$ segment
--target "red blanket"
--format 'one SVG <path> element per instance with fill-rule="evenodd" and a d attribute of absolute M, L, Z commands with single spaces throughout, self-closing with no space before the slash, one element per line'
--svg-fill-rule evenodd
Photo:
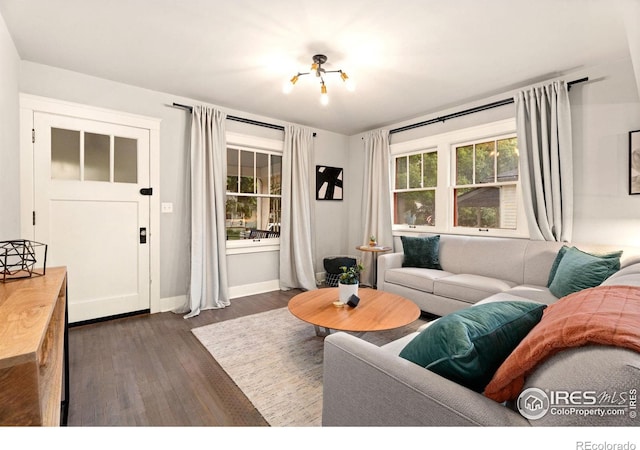
<path fill-rule="evenodd" d="M 640 288 L 629 286 L 600 286 L 573 293 L 559 300 L 545 309 L 542 319 L 528 334 L 498 369 L 485 389 L 484 395 L 498 402 L 509 400 L 515 400 L 523 388 L 525 379 L 537 366 L 551 356 L 565 349 L 593 344 L 617 346 L 632 349 L 640 353 Z"/>

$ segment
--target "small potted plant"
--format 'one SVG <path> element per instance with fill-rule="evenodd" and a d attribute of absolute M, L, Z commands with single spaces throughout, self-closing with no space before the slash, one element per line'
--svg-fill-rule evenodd
<path fill-rule="evenodd" d="M 369 246 L 373 247 L 377 245 L 376 235 L 370 235 L 369 240 Z"/>
<path fill-rule="evenodd" d="M 364 266 L 358 262 L 356 265 L 350 267 L 344 266 L 339 267 L 342 271 L 339 276 L 339 300 L 343 303 L 347 303 L 352 294 L 357 296 L 359 283 L 359 274 L 364 270 Z"/>

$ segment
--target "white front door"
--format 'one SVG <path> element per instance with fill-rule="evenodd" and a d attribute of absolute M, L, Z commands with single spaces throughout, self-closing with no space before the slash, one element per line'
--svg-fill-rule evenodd
<path fill-rule="evenodd" d="M 141 189 L 149 187 L 150 130 L 116 124 L 36 111 L 33 118 L 34 130 L 34 240 L 48 245 L 47 267 L 67 266 L 68 276 L 69 321 L 73 323 L 150 309 L 149 196 L 141 195 Z"/>

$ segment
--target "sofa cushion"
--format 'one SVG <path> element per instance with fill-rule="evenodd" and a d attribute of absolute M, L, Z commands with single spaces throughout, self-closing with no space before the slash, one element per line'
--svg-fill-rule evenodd
<path fill-rule="evenodd" d="M 543 286 L 529 285 L 519 285 L 504 292 L 504 294 L 524 298 L 528 300 L 550 305 L 558 300 L 558 298 L 554 296 L 548 288 Z"/>
<path fill-rule="evenodd" d="M 441 296 L 451 298 L 467 302 L 472 304 L 487 297 L 487 296 L 510 289 L 516 285 L 515 283 L 503 280 L 478 275 L 468 274 L 457 274 L 441 278 L 434 281 L 433 294 Z"/>
<path fill-rule="evenodd" d="M 552 266 L 550 275 L 552 279 L 549 285 L 550 292 L 557 297 L 562 297 L 581 290 L 594 287 L 599 285 L 609 277 L 620 269 L 620 259 L 622 251 L 599 255 L 584 252 L 574 247 L 563 247 L 558 254 L 559 261 Z"/>
<path fill-rule="evenodd" d="M 414 267 L 434 269 L 441 269 L 439 261 L 439 247 L 440 235 L 432 236 L 401 236 L 404 254 L 403 267 Z"/>
<path fill-rule="evenodd" d="M 524 271 L 524 257 L 528 244 L 527 240 L 521 239 L 486 237 L 470 236 L 442 235 L 440 239 L 440 264 L 444 270 L 458 274 L 474 274 L 486 277 L 507 280 L 516 284 L 522 284 Z"/>
<path fill-rule="evenodd" d="M 421 268 L 405 267 L 406 268 L 392 269 L 388 269 L 384 274 L 384 281 L 387 283 L 393 283 L 417 290 L 432 293 L 434 280 L 447 276 L 453 275 L 450 273 L 442 270 Z"/>
<path fill-rule="evenodd" d="M 482 391 L 500 365 L 533 327 L 539 322 L 546 305 L 530 302 L 515 301 L 513 302 L 496 302 L 479 305 L 461 310 L 440 318 L 422 331 L 401 351 L 399 356 L 415 363 L 451 380 L 478 392 Z"/>

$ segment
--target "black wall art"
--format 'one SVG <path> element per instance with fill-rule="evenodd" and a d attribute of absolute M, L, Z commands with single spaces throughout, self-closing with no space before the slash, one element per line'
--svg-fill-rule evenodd
<path fill-rule="evenodd" d="M 317 165 L 316 168 L 316 200 L 343 200 L 343 168 L 324 166 Z"/>

